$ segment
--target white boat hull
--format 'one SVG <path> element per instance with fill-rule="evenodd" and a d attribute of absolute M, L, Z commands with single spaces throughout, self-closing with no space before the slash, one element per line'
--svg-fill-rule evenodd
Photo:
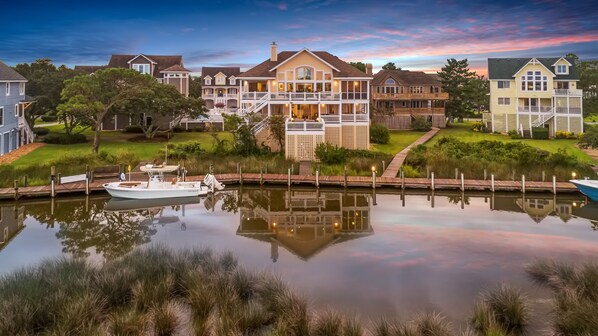
<path fill-rule="evenodd" d="M 212 190 L 206 186 L 201 185 L 199 182 L 181 182 L 173 184 L 167 182 L 155 183 L 151 183 L 149 187 L 147 186 L 148 182 L 113 182 L 104 184 L 103 186 L 108 193 L 113 197 L 117 198 L 136 199 L 151 199 L 170 198 L 205 196 Z"/>

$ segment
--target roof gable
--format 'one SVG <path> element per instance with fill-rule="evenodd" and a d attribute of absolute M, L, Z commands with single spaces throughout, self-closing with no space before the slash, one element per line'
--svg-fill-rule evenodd
<path fill-rule="evenodd" d="M 302 53 L 306 52 L 315 58 L 328 66 L 334 70 L 340 72 L 340 70 L 335 67 L 318 56 L 306 48 L 303 48 L 290 57 L 289 57 L 285 60 L 279 63 L 271 69 L 269 70 L 272 71 L 285 64 Z"/>
<path fill-rule="evenodd" d="M 566 62 L 567 65 L 570 66 L 572 65 L 566 58 L 562 57 L 557 60 L 557 61 L 552 64 L 552 67 L 556 66 L 561 60 L 565 62 Z"/>
<path fill-rule="evenodd" d="M 529 65 L 540 65 L 543 67 L 554 77 L 556 76 L 552 70 L 544 64 L 534 57 L 534 58 L 531 59 L 525 64 L 516 72 L 513 75 L 513 77 L 515 77 Z"/>
<path fill-rule="evenodd" d="M 531 61 L 531 58 L 488 58 L 488 78 L 491 80 L 512 80 L 515 74 L 520 71 L 523 67 Z M 560 58 L 534 58 L 540 63 L 554 75 L 555 75 L 557 80 L 579 80 L 579 75 L 576 70 L 576 65 L 572 59 L 564 58 L 568 62 L 572 64 L 570 67 L 568 74 L 556 74 L 550 69 Z"/>
<path fill-rule="evenodd" d="M 0 81 L 21 81 L 26 82 L 27 80 L 25 77 L 20 74 L 15 70 L 7 65 L 1 61 L 0 62 Z"/>
<path fill-rule="evenodd" d="M 211 78 L 215 77 L 217 74 L 221 73 L 228 77 L 240 75 L 241 71 L 240 72 L 240 67 L 202 67 L 201 72 L 202 78 L 210 77 Z"/>
<path fill-rule="evenodd" d="M 404 85 L 441 85 L 441 83 L 436 76 L 419 71 L 397 70 L 380 70 L 374 77 L 372 81 L 372 85 L 392 85 L 390 84 L 385 84 L 388 79 L 393 79 L 397 84 Z"/>
<path fill-rule="evenodd" d="M 131 63 L 140 57 L 142 57 L 149 61 L 153 64 L 157 64 L 158 63 L 154 61 L 148 57 L 142 54 L 140 54 L 136 56 L 127 62 L 128 63 L 130 64 Z"/>
<path fill-rule="evenodd" d="M 175 65 L 179 65 L 182 67 L 184 67 L 182 56 L 178 55 L 143 55 L 143 56 L 157 63 L 155 65 L 153 68 L 153 76 L 158 78 L 162 76 L 161 72 Z M 141 53 L 140 55 L 112 55 L 108 64 L 106 68 L 130 68 L 130 61 L 142 55 Z"/>

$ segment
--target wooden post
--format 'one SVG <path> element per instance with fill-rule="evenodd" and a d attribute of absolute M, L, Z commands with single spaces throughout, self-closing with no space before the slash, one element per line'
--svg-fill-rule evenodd
<path fill-rule="evenodd" d="M 487 171 L 488 170 L 484 169 L 484 180 L 487 180 Z"/>
<path fill-rule="evenodd" d="M 345 163 L 344 168 L 344 187 L 347 188 L 347 166 Z"/>
<path fill-rule="evenodd" d="M 464 175 L 465 174 L 461 173 L 461 191 L 464 191 Z"/>
<path fill-rule="evenodd" d="M 289 168 L 288 171 L 288 185 L 290 188 L 291 184 L 291 168 Z"/>
<path fill-rule="evenodd" d="M 24 187 L 27 187 L 28 185 L 28 175 L 25 175 L 24 178 Z"/>
<path fill-rule="evenodd" d="M 428 165 L 426 168 L 426 178 L 428 178 L 429 180 L 430 176 L 430 169 Z"/>
<path fill-rule="evenodd" d="M 435 189 L 435 176 L 433 171 L 431 174 L 431 190 L 434 191 Z"/>
<path fill-rule="evenodd" d="M 16 201 L 17 199 L 18 201 L 19 195 L 18 188 L 19 190 L 18 184 L 18 180 L 14 180 L 14 197 Z"/>
<path fill-rule="evenodd" d="M 57 184 L 60 185 L 61 185 L 61 173 L 58 173 L 57 176 Z"/>
<path fill-rule="evenodd" d="M 521 183 L 522 181 L 522 193 L 525 194 L 526 190 L 526 184 L 525 175 L 522 175 L 521 179 L 522 177 Z"/>
<path fill-rule="evenodd" d="M 55 197 L 55 184 L 54 177 L 51 181 L 51 193 L 50 195 L 52 198 Z"/>
<path fill-rule="evenodd" d="M 401 187 L 404 191 L 405 187 L 405 176 L 404 171 L 401 171 Z"/>
<path fill-rule="evenodd" d="M 237 163 L 237 173 L 240 174 L 241 168 L 240 167 L 240 163 Z"/>
<path fill-rule="evenodd" d="M 239 167 L 239 177 L 240 185 L 243 185 L 243 180 L 242 169 L 243 168 Z"/>
<path fill-rule="evenodd" d="M 495 179 L 494 174 L 491 174 L 491 190 L 494 194 L 495 190 Z"/>
<path fill-rule="evenodd" d="M 372 173 L 372 188 L 375 189 L 376 187 L 376 172 L 373 168 Z"/>
<path fill-rule="evenodd" d="M 319 166 L 316 170 L 316 187 L 319 188 Z"/>
<path fill-rule="evenodd" d="M 89 177 L 86 177 L 85 182 L 85 194 L 88 195 L 90 194 L 90 190 Z"/>
<path fill-rule="evenodd" d="M 455 168 L 455 179 L 458 179 L 458 168 Z"/>
<path fill-rule="evenodd" d="M 260 168 L 260 185 L 263 185 L 263 168 Z"/>
<path fill-rule="evenodd" d="M 382 171 L 384 172 L 385 170 L 385 162 L 383 159 L 382 164 L 382 169 L 383 167 Z"/>
<path fill-rule="evenodd" d="M 542 182 L 545 182 L 545 171 L 542 171 Z"/>
<path fill-rule="evenodd" d="M 513 170 L 512 173 L 512 180 L 515 181 L 515 170 Z"/>
<path fill-rule="evenodd" d="M 553 194 L 556 194 L 557 193 L 556 182 L 556 176 L 553 175 L 552 178 L 552 188 Z"/>

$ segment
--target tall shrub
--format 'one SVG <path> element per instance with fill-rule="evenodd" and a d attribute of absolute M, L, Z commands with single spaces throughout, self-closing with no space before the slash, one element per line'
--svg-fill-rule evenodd
<path fill-rule="evenodd" d="M 389 142 L 390 138 L 390 133 L 388 129 L 385 125 L 379 124 L 373 124 L 370 128 L 370 141 L 373 143 L 382 144 L 386 144 Z"/>

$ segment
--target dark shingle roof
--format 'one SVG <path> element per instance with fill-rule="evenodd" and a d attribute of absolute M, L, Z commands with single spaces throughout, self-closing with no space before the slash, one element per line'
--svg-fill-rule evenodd
<path fill-rule="evenodd" d="M 516 72 L 517 72 L 533 58 L 488 58 L 488 75 L 489 79 L 512 79 Z M 566 58 L 567 61 L 572 64 L 567 75 L 556 74 L 556 79 L 572 79 L 574 80 L 579 79 L 579 75 L 576 70 L 574 60 L 570 58 Z M 554 69 L 552 65 L 561 58 L 535 58 L 553 73 L 555 73 Z"/>
<path fill-rule="evenodd" d="M 372 77 L 361 71 L 331 54 L 325 51 L 310 51 L 324 61 L 340 71 L 333 70 L 333 77 Z M 293 56 L 299 52 L 297 51 L 283 51 L 278 54 L 276 62 L 273 62 L 268 59 L 252 68 L 241 74 L 240 77 L 261 77 L 274 78 L 276 73 L 270 71 L 270 70 Z"/>
<path fill-rule="evenodd" d="M 179 65 L 183 67 L 183 63 L 182 56 L 178 55 L 141 55 L 143 56 L 158 64 L 155 66 L 153 76 L 156 77 L 162 77 L 160 72 L 175 65 Z M 107 66 L 109 68 L 128 68 L 130 67 L 128 62 L 133 59 L 140 55 L 112 55 L 109 62 Z"/>
<path fill-rule="evenodd" d="M 74 70 L 82 72 L 88 74 L 94 73 L 99 70 L 105 69 L 107 67 L 106 65 L 98 66 L 76 65 L 74 68 Z"/>
<path fill-rule="evenodd" d="M 436 75 L 428 74 L 419 71 L 397 70 L 380 70 L 374 77 L 372 81 L 372 85 L 384 85 L 385 81 L 389 78 L 393 79 L 398 83 L 408 85 L 440 85 L 441 83 Z"/>
<path fill-rule="evenodd" d="M 181 65 L 180 64 L 176 64 L 163 70 L 160 72 L 192 72 Z"/>
<path fill-rule="evenodd" d="M 17 81 L 27 81 L 27 79 L 12 68 L 0 61 L 0 81 L 4 80 Z"/>
<path fill-rule="evenodd" d="M 207 76 L 211 76 L 209 77 L 214 78 L 217 74 L 221 72 L 225 75 L 227 79 L 232 76 L 238 77 L 241 74 L 240 67 L 202 67 L 201 72 L 201 77 L 202 79 L 206 77 Z"/>

